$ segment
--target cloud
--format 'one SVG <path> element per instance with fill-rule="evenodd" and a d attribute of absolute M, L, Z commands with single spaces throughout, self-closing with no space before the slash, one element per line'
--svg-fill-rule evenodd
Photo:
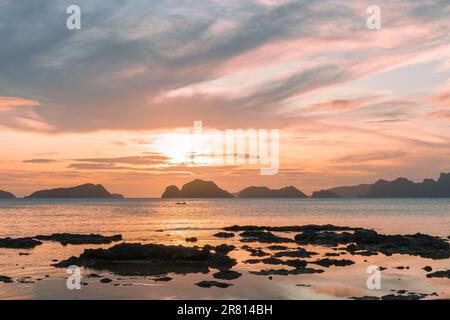
<path fill-rule="evenodd" d="M 262 122 L 280 126 L 303 121 L 296 113 L 286 114 L 284 107 L 302 97 L 403 65 L 436 59 L 437 54 L 443 54 L 444 37 L 448 32 L 448 23 L 441 13 L 449 7 L 446 1 L 430 1 L 425 4 L 407 1 L 383 2 L 384 23 L 381 32 L 371 32 L 365 28 L 365 9 L 371 2 L 346 3 L 306 1 L 196 1 L 129 1 L 125 4 L 117 0 L 102 4 L 84 0 L 78 1 L 83 13 L 83 30 L 71 31 L 64 28 L 65 8 L 72 3 L 68 0 L 36 0 L 31 4 L 18 1 L 7 1 L 0 13 L 0 37 L 3 41 L 0 56 L 0 94 L 9 96 L 16 92 L 45 101 L 45 107 L 34 110 L 22 109 L 1 119 L 1 125 L 23 130 L 62 132 L 76 132 L 112 129 L 140 130 L 184 126 L 199 117 L 213 126 L 234 126 L 236 119 L 251 126 Z"/>
<path fill-rule="evenodd" d="M 380 161 L 396 159 L 401 158 L 409 154 L 408 152 L 401 150 L 396 151 L 380 151 L 371 153 L 359 154 L 354 154 L 343 156 L 330 161 L 340 163 L 342 162 L 349 163 L 363 163 L 376 161 Z"/>
<path fill-rule="evenodd" d="M 47 164 L 56 162 L 56 160 L 52 159 L 32 159 L 28 160 L 24 160 L 23 163 L 38 164 Z"/>

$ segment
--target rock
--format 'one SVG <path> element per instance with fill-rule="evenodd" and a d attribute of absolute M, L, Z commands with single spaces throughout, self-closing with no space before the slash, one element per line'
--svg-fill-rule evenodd
<path fill-rule="evenodd" d="M 151 279 L 156 282 L 168 282 L 174 279 L 170 277 L 161 277 L 157 278 L 159 277 Z"/>
<path fill-rule="evenodd" d="M 285 260 L 283 264 L 291 267 L 298 268 L 305 268 L 308 263 L 309 262 L 303 261 L 305 260 L 294 259 Z"/>
<path fill-rule="evenodd" d="M 378 235 L 378 233 L 372 230 L 362 229 L 358 230 L 356 230 L 354 234 L 354 240 L 356 243 L 363 244 L 370 244 L 379 243 L 382 238 Z"/>
<path fill-rule="evenodd" d="M 9 237 L 5 238 L 0 238 L 0 248 L 21 249 L 31 249 L 37 246 L 42 245 L 42 242 L 34 239 L 30 237 L 20 238 L 12 238 Z"/>
<path fill-rule="evenodd" d="M 101 276 L 97 274 L 93 273 L 89 274 L 85 277 L 90 278 L 101 278 Z"/>
<path fill-rule="evenodd" d="M 93 269 L 104 270 L 109 270 L 122 275 L 149 275 L 166 274 L 171 272 L 176 273 L 190 273 L 201 272 L 206 273 L 210 267 L 222 270 L 226 270 L 237 264 L 235 260 L 223 254 L 217 253 L 213 253 L 208 250 L 198 249 L 180 246 L 169 246 L 157 244 L 140 244 L 122 243 L 107 249 L 87 249 L 78 257 L 73 257 L 52 266 L 56 267 L 65 268 L 71 265 L 85 266 Z"/>
<path fill-rule="evenodd" d="M 228 227 L 223 228 L 223 230 L 236 232 L 243 231 L 258 231 L 281 232 L 310 232 L 333 231 L 354 231 L 362 228 L 336 226 L 329 224 L 325 225 L 321 225 L 309 224 L 311 225 L 295 226 L 255 226 L 251 225 L 241 226 L 236 225 Z"/>
<path fill-rule="evenodd" d="M 250 271 L 251 274 L 258 275 L 268 276 L 269 275 L 279 275 L 283 276 L 292 275 L 307 274 L 320 273 L 324 272 L 323 270 L 310 268 L 300 268 L 296 269 L 289 270 L 285 269 L 270 269 L 255 271 Z"/>
<path fill-rule="evenodd" d="M 288 250 L 289 248 L 290 247 L 279 245 L 270 245 L 272 246 L 268 246 L 267 249 L 271 250 L 276 251 Z"/>
<path fill-rule="evenodd" d="M 450 279 L 450 270 L 446 270 L 442 271 L 437 271 L 432 273 L 426 274 L 427 278 L 446 278 Z"/>
<path fill-rule="evenodd" d="M 241 277 L 242 274 L 238 272 L 230 270 L 224 270 L 226 271 L 221 271 L 213 274 L 213 277 L 217 279 L 226 280 L 233 280 L 238 278 Z"/>
<path fill-rule="evenodd" d="M 195 237 L 188 237 L 190 238 L 186 238 L 185 241 L 188 242 L 196 242 L 199 240 Z"/>
<path fill-rule="evenodd" d="M 333 246 L 354 242 L 354 237 L 351 233 L 345 232 L 340 233 L 327 231 L 322 232 L 308 231 L 295 235 L 295 240 L 297 243 L 304 244 L 324 245 Z"/>
<path fill-rule="evenodd" d="M 33 238 L 44 241 L 53 241 L 58 242 L 65 246 L 69 244 L 73 245 L 92 244 L 109 244 L 113 242 L 120 241 L 122 240 L 122 235 L 104 236 L 97 234 L 91 234 L 87 235 L 83 234 L 58 233 L 57 234 L 45 235 L 38 235 Z"/>
<path fill-rule="evenodd" d="M 12 278 L 11 278 L 7 276 L 0 275 L 0 282 L 5 283 L 11 283 L 13 282 Z"/>
<path fill-rule="evenodd" d="M 313 262 L 309 262 L 312 264 L 316 264 L 324 267 L 337 266 L 342 266 L 340 267 L 352 265 L 356 263 L 350 260 L 344 259 L 338 260 L 340 259 L 334 259 L 324 258 L 326 259 L 321 259 Z"/>
<path fill-rule="evenodd" d="M 432 267 L 430 266 L 426 266 L 422 268 L 424 269 L 422 270 L 425 270 L 427 272 L 431 272 L 432 271 Z"/>
<path fill-rule="evenodd" d="M 104 284 L 108 283 L 111 283 L 113 281 L 111 279 L 107 278 L 103 278 L 99 281 L 102 283 L 106 283 Z"/>
<path fill-rule="evenodd" d="M 214 281 L 202 281 L 198 283 L 195 284 L 198 286 L 204 288 L 218 287 L 219 288 L 227 288 L 230 286 L 232 286 L 232 284 L 225 283 Z"/>
<path fill-rule="evenodd" d="M 15 197 L 12 193 L 0 190 L 0 199 L 15 199 Z"/>
<path fill-rule="evenodd" d="M 44 190 L 35 192 L 26 198 L 111 198 L 118 197 L 110 193 L 101 185 L 95 185 L 90 183 L 74 187 L 66 188 L 61 188 L 48 190 Z"/>
<path fill-rule="evenodd" d="M 217 233 L 213 235 L 214 237 L 223 238 L 231 238 L 235 236 L 235 234 L 230 232 L 220 232 L 218 233 Z"/>
<path fill-rule="evenodd" d="M 227 254 L 237 248 L 233 245 L 222 244 L 215 247 L 214 248 L 215 252 L 225 254 Z"/>
<path fill-rule="evenodd" d="M 290 243 L 294 242 L 292 239 L 284 237 L 279 237 L 270 232 L 260 231 L 245 231 L 240 234 L 241 237 L 246 238 L 246 239 L 240 241 L 250 242 L 271 243 Z"/>
<path fill-rule="evenodd" d="M 244 250 L 249 251 L 251 256 L 261 257 L 265 256 L 269 256 L 270 254 L 267 253 L 261 249 L 257 249 L 249 248 Z"/>
<path fill-rule="evenodd" d="M 324 256 L 331 257 L 340 256 L 340 253 L 327 252 L 329 253 L 325 253 Z"/>
<path fill-rule="evenodd" d="M 380 298 L 375 296 L 362 296 L 360 297 L 350 297 L 350 299 L 357 300 L 380 300 Z"/>
<path fill-rule="evenodd" d="M 169 186 L 165 191 L 162 196 L 162 198 L 234 198 L 234 196 L 228 192 L 218 187 L 214 182 L 197 179 L 184 185 L 181 190 L 174 186 Z"/>
<path fill-rule="evenodd" d="M 239 192 L 238 195 L 239 198 L 308 198 L 305 194 L 296 188 L 292 186 L 287 187 L 279 189 L 270 189 L 266 187 L 256 187 L 252 186 L 244 189 Z"/>

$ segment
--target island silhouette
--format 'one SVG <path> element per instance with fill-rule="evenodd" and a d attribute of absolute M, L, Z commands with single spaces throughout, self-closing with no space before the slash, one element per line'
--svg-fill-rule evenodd
<path fill-rule="evenodd" d="M 290 186 L 279 189 L 270 189 L 264 186 L 260 187 L 251 186 L 240 191 L 237 195 L 238 198 L 308 198 L 308 196 L 293 186 Z"/>
<path fill-rule="evenodd" d="M 96 185 L 89 183 L 78 186 L 66 188 L 61 188 L 46 190 L 37 191 L 25 198 L 123 198 L 123 195 L 113 194 L 108 191 L 100 184 Z"/>
<path fill-rule="evenodd" d="M 398 178 L 395 180 L 389 181 L 381 179 L 372 184 L 363 184 L 352 186 L 340 186 L 313 192 L 311 198 L 319 199 L 320 198 L 450 198 L 450 173 L 441 173 L 438 180 L 426 179 L 421 182 L 414 182 L 406 178 Z M 219 187 L 215 182 L 197 179 L 183 185 L 181 189 L 174 185 L 168 186 L 160 198 L 281 198 L 308 198 L 308 196 L 294 186 L 289 186 L 278 189 L 271 189 L 265 186 L 253 186 L 247 187 L 238 192 L 234 195 L 226 190 Z M 97 184 L 88 183 L 79 186 L 36 191 L 26 198 L 124 198 L 123 195 L 111 193 L 101 184 Z M 12 193 L 0 190 L 0 199 L 12 199 L 16 198 Z"/>

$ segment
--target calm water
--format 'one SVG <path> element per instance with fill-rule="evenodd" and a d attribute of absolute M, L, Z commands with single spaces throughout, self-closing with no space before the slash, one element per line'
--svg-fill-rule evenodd
<path fill-rule="evenodd" d="M 196 245 L 230 243 L 241 246 L 237 238 L 223 241 L 212 236 L 220 228 L 234 224 L 273 225 L 301 225 L 310 223 L 344 225 L 372 228 L 382 233 L 413 233 L 420 232 L 445 237 L 450 235 L 450 199 L 423 199 L 287 200 L 187 200 L 187 205 L 176 205 L 173 200 L 148 199 L 105 200 L 41 200 L 20 199 L 0 201 L 0 237 L 17 237 L 60 232 L 114 234 L 121 233 L 127 242 L 148 242 L 189 245 L 183 239 L 193 236 L 200 238 Z M 249 270 L 255 270 L 255 266 L 242 263 L 247 257 L 240 251 L 231 253 L 240 262 L 234 269 L 243 272 L 243 277 L 231 282 L 235 285 L 227 289 L 202 289 L 194 285 L 197 281 L 213 279 L 211 274 L 201 275 L 171 276 L 175 279 L 166 283 L 156 283 L 148 278 L 129 278 L 103 273 L 113 279 L 115 284 L 100 284 L 97 279 L 86 279 L 88 285 L 77 291 L 68 291 L 65 284 L 65 270 L 49 267 L 53 259 L 61 260 L 82 253 L 85 248 L 102 247 L 93 245 L 64 247 L 57 243 L 47 243 L 32 250 L 20 250 L 0 249 L 0 275 L 6 275 L 16 279 L 30 276 L 28 283 L 0 284 L 0 298 L 85 298 L 90 299 L 113 298 L 166 299 L 189 298 L 263 298 L 286 299 L 337 299 L 360 295 L 382 295 L 394 290 L 406 289 L 426 293 L 436 292 L 442 297 L 450 297 L 450 279 L 426 279 L 422 266 L 429 265 L 439 269 L 449 268 L 449 261 L 423 259 L 404 255 L 363 257 L 343 256 L 358 263 L 352 266 L 343 268 L 333 267 L 318 275 L 277 276 L 271 281 L 266 277 L 247 274 Z M 389 267 L 383 273 L 383 289 L 377 293 L 366 288 L 366 269 L 371 263 Z M 398 270 L 392 267 L 403 265 L 411 266 L 409 270 Z M 311 287 L 300 287 L 296 284 L 307 284 Z M 21 251 L 30 255 L 19 255 Z"/>

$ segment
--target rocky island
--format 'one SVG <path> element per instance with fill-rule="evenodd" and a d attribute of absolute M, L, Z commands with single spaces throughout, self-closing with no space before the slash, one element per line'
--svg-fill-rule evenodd
<path fill-rule="evenodd" d="M 26 198 L 111 198 L 123 198 L 123 196 L 116 194 L 112 194 L 105 189 L 102 185 L 84 184 L 79 186 L 66 188 L 60 188 L 47 190 L 37 191 L 32 194 Z"/>
<path fill-rule="evenodd" d="M 235 198 L 232 194 L 218 187 L 214 182 L 197 179 L 182 186 L 181 190 L 176 186 L 168 186 L 162 196 L 162 198 Z"/>
<path fill-rule="evenodd" d="M 12 193 L 0 190 L 0 199 L 14 199 L 15 197 Z"/>
<path fill-rule="evenodd" d="M 238 198 L 308 198 L 305 194 L 293 186 L 289 186 L 284 188 L 278 189 L 270 189 L 266 187 L 257 187 L 253 186 L 244 189 L 238 193 Z"/>

